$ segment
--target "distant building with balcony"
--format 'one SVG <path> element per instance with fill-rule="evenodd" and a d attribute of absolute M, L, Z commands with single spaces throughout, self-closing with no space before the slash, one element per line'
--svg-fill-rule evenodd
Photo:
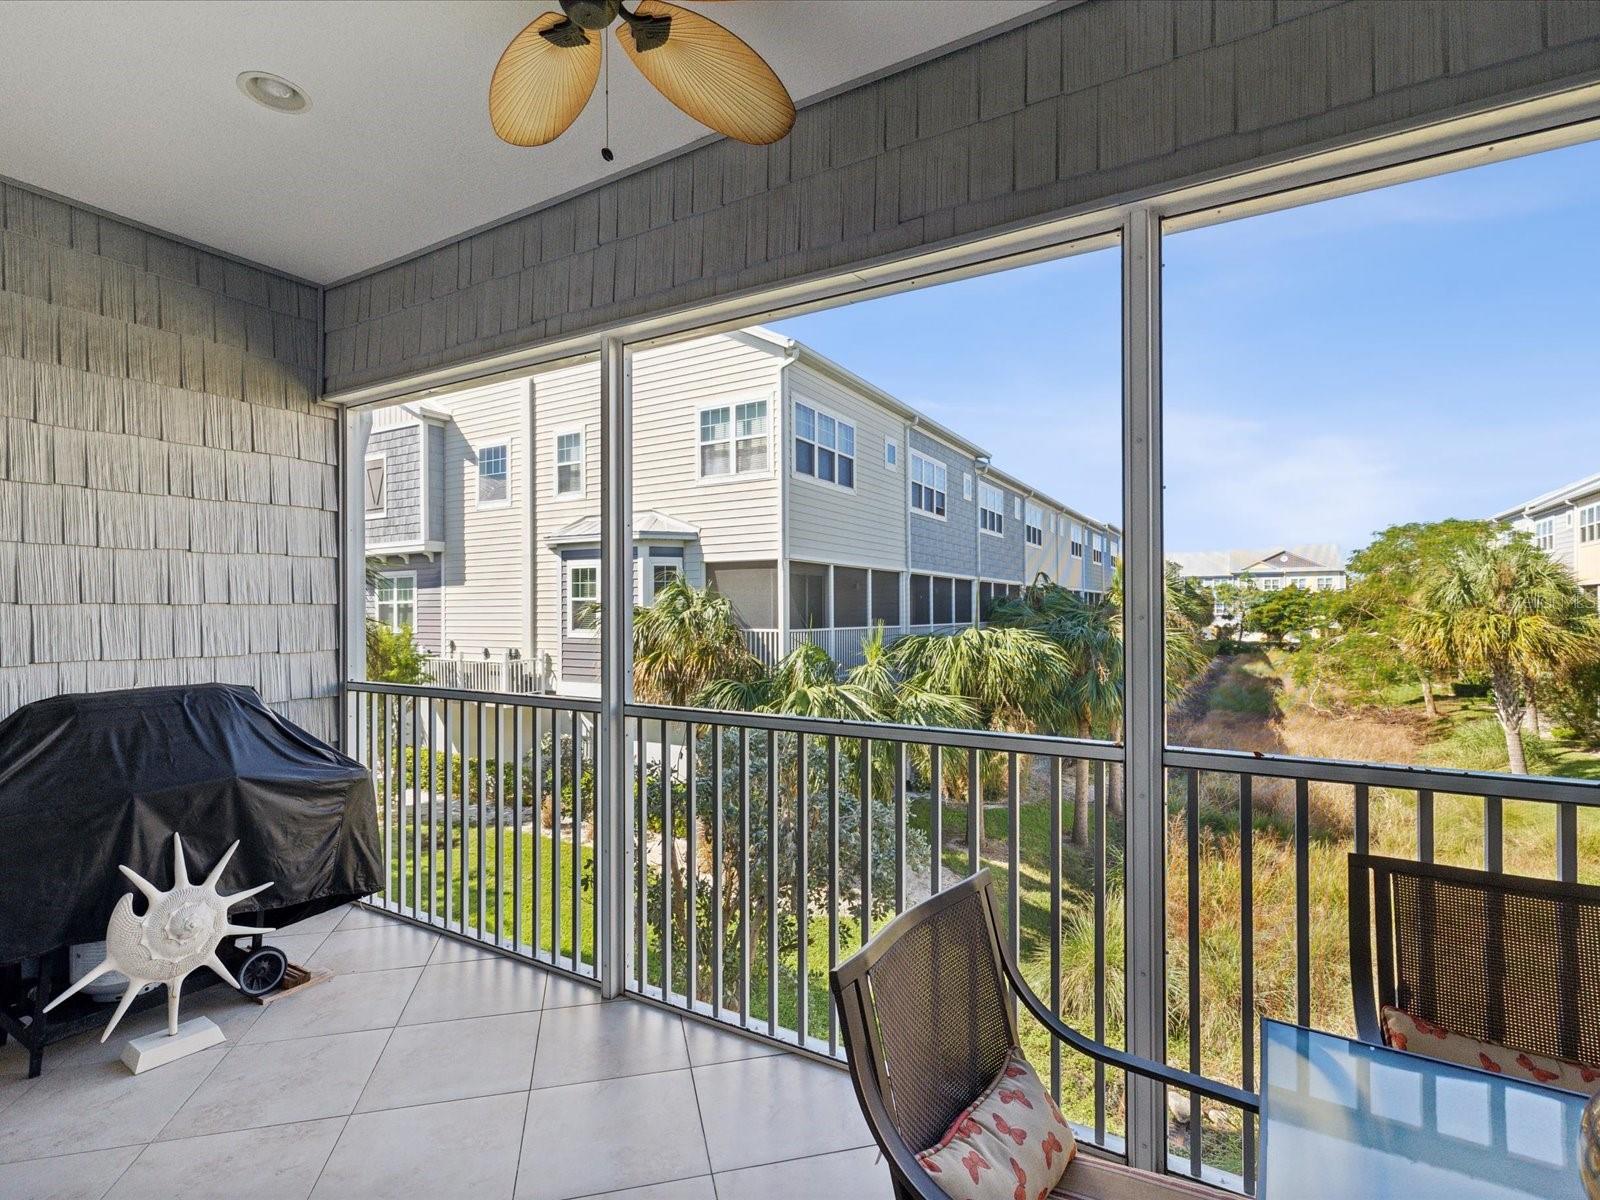
<path fill-rule="evenodd" d="M 1212 591 L 1214 626 L 1236 625 L 1239 615 L 1220 590 L 1227 586 L 1273 592 L 1286 587 L 1297 587 L 1311 591 L 1343 591 L 1347 585 L 1347 575 L 1339 548 L 1330 542 L 1261 549 L 1243 549 L 1168 553 L 1167 559 L 1176 564 L 1181 578 L 1194 580 Z"/>
<path fill-rule="evenodd" d="M 1600 473 L 1578 480 L 1495 514 L 1494 519 L 1528 535 L 1538 547 L 1567 568 L 1581 587 L 1600 603 Z"/>
<path fill-rule="evenodd" d="M 861 639 L 880 622 L 890 637 L 909 632 L 949 631 L 980 622 L 996 599 L 1012 595 L 1040 575 L 1087 595 L 1105 593 L 1120 551 L 1120 533 L 996 467 L 981 446 L 794 340 L 758 327 L 642 352 L 633 358 L 636 603 L 649 604 L 660 587 L 678 575 L 728 596 L 756 654 L 770 665 L 803 641 L 818 643 L 845 666 L 859 660 Z M 374 416 L 365 454 L 369 615 L 395 628 L 406 624 L 437 662 L 439 681 L 477 688 L 515 677 L 519 689 L 596 695 L 599 676 L 600 395 L 598 369 L 588 362 L 379 412 Z"/>

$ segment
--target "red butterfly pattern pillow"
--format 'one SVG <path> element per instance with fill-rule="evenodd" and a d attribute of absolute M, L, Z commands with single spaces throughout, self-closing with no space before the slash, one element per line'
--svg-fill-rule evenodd
<path fill-rule="evenodd" d="M 1059 1181 L 1077 1152 L 1074 1134 L 1041 1080 L 1018 1048 L 1013 1048 L 1003 1069 L 978 1098 L 957 1117 L 939 1143 L 917 1155 L 918 1162 L 953 1200 L 1044 1200 Z"/>
<path fill-rule="evenodd" d="M 1499 1044 L 1456 1033 L 1390 1005 L 1384 1005 L 1380 1011 L 1385 1042 L 1393 1048 L 1476 1069 L 1592 1096 L 1600 1092 L 1600 1069 L 1567 1060 L 1518 1051 Z"/>

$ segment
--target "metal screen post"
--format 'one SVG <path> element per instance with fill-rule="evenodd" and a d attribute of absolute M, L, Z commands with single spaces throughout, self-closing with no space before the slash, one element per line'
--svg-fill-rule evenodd
<path fill-rule="evenodd" d="M 625 709 L 632 685 L 632 577 L 633 519 L 631 494 L 632 440 L 625 352 L 620 338 L 606 338 L 601 351 L 602 529 L 601 597 L 602 603 L 600 749 L 597 776 L 597 815 L 601 836 L 598 846 L 599 912 L 596 924 L 600 943 L 595 949 L 603 997 L 620 996 L 625 986 L 629 884 L 627 854 L 633 815 L 629 797 L 629 747 Z"/>
<path fill-rule="evenodd" d="M 1126 220 L 1122 245 L 1124 394 L 1123 417 L 1124 499 L 1124 741 L 1127 1049 L 1134 1054 L 1165 1063 L 1165 973 L 1164 598 L 1160 357 L 1160 219 L 1153 211 L 1138 208 Z M 1163 1171 L 1166 1154 L 1164 1088 L 1131 1073 L 1127 1080 L 1127 1151 L 1129 1164 L 1142 1170 Z"/>

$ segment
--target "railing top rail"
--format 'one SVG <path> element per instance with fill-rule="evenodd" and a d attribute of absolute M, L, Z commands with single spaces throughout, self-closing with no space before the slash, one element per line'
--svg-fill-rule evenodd
<path fill-rule="evenodd" d="M 348 691 L 484 703 L 507 704 L 536 708 L 599 714 L 601 706 L 600 701 L 595 699 L 544 694 L 445 688 L 434 686 L 351 680 L 343 685 Z"/>
<path fill-rule="evenodd" d="M 1044 735 L 866 722 L 817 717 L 743 712 L 734 710 L 630 704 L 625 707 L 629 717 L 778 731 L 912 744 L 1119 762 L 1124 758 L 1120 744 Z"/>
<path fill-rule="evenodd" d="M 1447 795 L 1462 795 L 1600 807 L 1600 781 L 1560 779 L 1454 769 L 1368 763 L 1359 761 L 1309 758 L 1236 751 L 1177 747 L 1165 750 L 1164 761 L 1171 768 L 1337 783 L 1363 784 L 1407 790 L 1424 790 Z"/>

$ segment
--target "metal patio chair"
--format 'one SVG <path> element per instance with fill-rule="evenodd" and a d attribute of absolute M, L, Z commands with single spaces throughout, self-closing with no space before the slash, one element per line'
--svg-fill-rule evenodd
<path fill-rule="evenodd" d="M 1600 887 L 1351 853 L 1348 866 L 1351 970 L 1355 1019 L 1361 1040 L 1383 1045 L 1381 1006 L 1388 1005 L 1448 1030 L 1522 1051 L 1600 1066 Z"/>
<path fill-rule="evenodd" d="M 1257 1096 L 1093 1042 L 1061 1022 L 1024 982 L 1003 941 L 990 873 L 985 870 L 927 899 L 895 918 L 864 948 L 832 972 L 831 983 L 858 1101 L 888 1164 L 898 1200 L 947 1200 L 946 1194 L 915 1160 L 919 1150 L 938 1142 L 955 1118 L 1001 1071 L 1011 1047 L 1019 1044 L 1015 1006 L 1018 1002 L 1067 1047 L 1111 1066 L 1248 1111 L 1258 1112 Z M 1134 1171 L 1108 1155 L 1083 1145 L 1054 1195 L 1064 1197 L 1201 1197 L 1215 1192 L 1177 1178 Z"/>

